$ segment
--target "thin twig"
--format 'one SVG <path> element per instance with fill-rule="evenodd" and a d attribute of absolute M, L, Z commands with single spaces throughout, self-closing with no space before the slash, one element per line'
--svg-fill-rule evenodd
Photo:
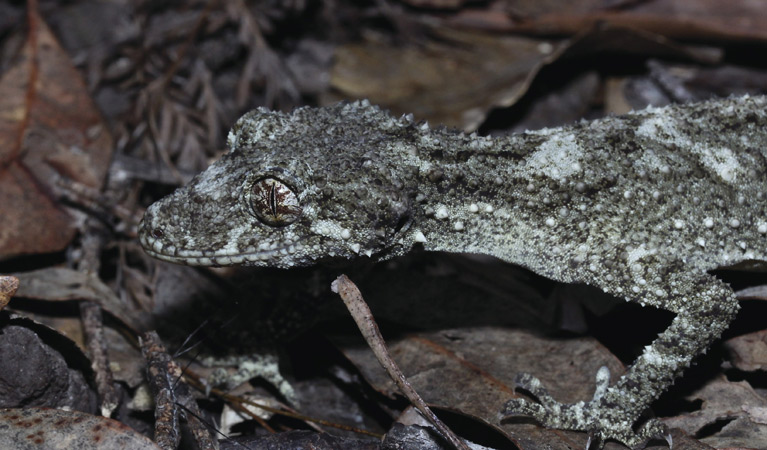
<path fill-rule="evenodd" d="M 103 312 L 101 306 L 95 302 L 83 299 L 79 304 L 81 318 L 86 345 L 93 369 L 95 373 L 96 386 L 100 399 L 101 414 L 105 417 L 110 417 L 119 404 L 120 396 L 115 386 L 113 374 L 110 366 L 103 320 Z M 77 263 L 77 269 L 86 274 L 97 276 L 100 269 L 100 255 L 106 239 L 103 230 L 103 226 L 96 219 L 89 217 L 84 224 L 86 228 L 81 241 L 82 256 Z"/>
<path fill-rule="evenodd" d="M 172 378 L 169 374 L 169 366 L 171 359 L 160 342 L 159 337 L 156 332 L 144 333 L 140 340 L 143 355 L 147 362 L 147 378 L 155 399 L 155 420 L 154 441 L 162 450 L 173 450 L 177 448 L 180 441 L 180 436 L 178 410 Z"/>
<path fill-rule="evenodd" d="M 370 310 L 356 285 L 345 275 L 341 275 L 331 284 L 331 289 L 340 295 L 350 313 L 357 324 L 363 336 L 379 361 L 391 378 L 410 402 L 419 410 L 424 417 L 431 422 L 444 438 L 456 449 L 469 450 L 468 445 L 459 438 L 435 415 L 411 385 L 391 357 L 388 349 Z"/>
<path fill-rule="evenodd" d="M 180 438 L 179 427 L 179 406 L 183 407 L 189 414 L 185 414 L 187 424 L 198 448 L 202 450 L 211 450 L 218 449 L 218 441 L 214 439 L 207 426 L 201 419 L 202 415 L 189 387 L 181 381 L 182 370 L 166 351 L 156 332 L 147 332 L 141 338 L 142 353 L 147 361 L 147 372 L 150 386 L 155 396 L 155 416 L 156 420 L 155 429 L 155 442 L 163 449 L 177 449 Z"/>

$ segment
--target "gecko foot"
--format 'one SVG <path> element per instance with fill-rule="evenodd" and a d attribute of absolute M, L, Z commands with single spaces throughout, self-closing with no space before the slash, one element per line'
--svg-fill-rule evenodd
<path fill-rule="evenodd" d="M 589 439 L 586 449 L 601 449 L 607 439 L 611 439 L 622 443 L 633 449 L 642 448 L 652 438 L 664 438 L 671 445 L 670 435 L 663 424 L 656 419 L 646 420 L 639 429 L 634 429 L 635 417 L 615 403 L 607 400 L 604 395 L 608 392 L 609 378 L 609 370 L 603 366 L 597 373 L 597 384 L 594 396 L 590 401 L 571 404 L 562 404 L 555 400 L 538 379 L 527 373 L 518 374 L 515 379 L 515 385 L 531 394 L 539 401 L 537 403 L 522 399 L 514 399 L 507 402 L 501 414 L 504 418 L 512 416 L 530 416 L 549 428 L 589 432 Z"/>

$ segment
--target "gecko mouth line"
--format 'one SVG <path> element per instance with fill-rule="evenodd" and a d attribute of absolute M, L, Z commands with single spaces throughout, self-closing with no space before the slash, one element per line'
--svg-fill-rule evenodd
<path fill-rule="evenodd" d="M 248 263 L 258 263 L 273 259 L 277 254 L 286 256 L 293 253 L 301 248 L 301 243 L 297 242 L 279 247 L 258 250 L 254 247 L 243 252 L 233 253 L 216 253 L 215 251 L 193 250 L 180 249 L 172 245 L 164 244 L 158 239 L 154 238 L 144 229 L 140 227 L 139 239 L 146 252 L 151 256 L 160 260 L 194 266 L 227 266 Z"/>

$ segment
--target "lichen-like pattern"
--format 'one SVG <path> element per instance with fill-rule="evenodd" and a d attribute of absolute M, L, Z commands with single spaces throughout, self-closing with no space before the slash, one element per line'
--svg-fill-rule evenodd
<path fill-rule="evenodd" d="M 315 264 L 327 259 L 364 257 L 381 260 L 406 253 L 416 245 L 428 250 L 490 254 L 558 281 L 587 283 L 623 299 L 676 312 L 673 322 L 611 387 L 602 375 L 597 395 L 590 401 L 565 406 L 550 399 L 535 378 L 522 374 L 518 383 L 538 397 L 541 403 L 514 401 L 507 404 L 507 414 L 530 414 L 547 426 L 588 431 L 601 440 L 614 439 L 636 448 L 664 431 L 657 420 L 637 424 L 641 414 L 728 325 L 739 308 L 731 288 L 706 272 L 745 261 L 765 261 L 767 252 L 767 97 L 743 97 L 696 104 L 647 109 L 623 116 L 498 138 L 467 135 L 414 122 L 411 117 L 396 118 L 364 101 L 321 108 L 301 108 L 287 114 L 260 109 L 244 115 L 231 130 L 228 141 L 231 150 L 187 186 L 149 207 L 140 230 L 140 242 L 151 255 L 164 260 L 191 265 L 244 265 L 289 267 Z M 265 179 L 281 182 L 280 194 L 261 195 L 261 209 L 296 211 L 285 223 L 264 223 L 254 207 L 254 194 Z M 279 205 L 280 198 L 291 198 L 291 205 Z"/>

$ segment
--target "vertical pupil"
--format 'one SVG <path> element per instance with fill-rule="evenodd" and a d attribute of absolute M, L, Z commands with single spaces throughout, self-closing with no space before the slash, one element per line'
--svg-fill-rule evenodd
<path fill-rule="evenodd" d="M 272 215 L 276 215 L 277 211 L 277 192 L 276 183 L 271 183 L 268 196 L 269 205 Z"/>

